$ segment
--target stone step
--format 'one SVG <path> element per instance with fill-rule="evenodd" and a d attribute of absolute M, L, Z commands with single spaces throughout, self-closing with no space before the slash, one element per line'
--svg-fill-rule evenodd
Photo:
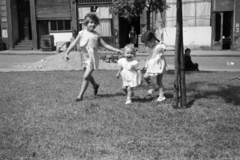
<path fill-rule="evenodd" d="M 15 46 L 13 49 L 14 50 L 33 50 L 33 41 L 31 40 L 22 40 L 16 45 Z"/>
<path fill-rule="evenodd" d="M 34 43 L 31 41 L 21 41 L 17 44 L 28 44 L 32 45 Z"/>
<path fill-rule="evenodd" d="M 27 47 L 32 47 L 34 45 L 30 44 L 20 43 L 14 46 Z"/>
<path fill-rule="evenodd" d="M 20 46 L 16 45 L 13 49 L 14 50 L 33 50 L 33 47 L 31 46 Z"/>

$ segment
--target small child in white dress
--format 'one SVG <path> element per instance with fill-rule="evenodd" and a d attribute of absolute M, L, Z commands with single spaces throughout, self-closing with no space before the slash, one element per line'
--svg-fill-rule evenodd
<path fill-rule="evenodd" d="M 150 86 L 150 90 L 148 90 L 148 94 L 151 95 L 152 95 L 155 90 L 154 86 L 151 80 L 151 77 L 156 77 L 157 84 L 159 88 L 159 96 L 157 100 L 159 102 L 163 101 L 167 98 L 164 95 L 164 90 L 162 80 L 164 72 L 167 71 L 167 66 L 165 58 L 164 53 L 166 49 L 166 45 L 162 42 L 161 42 L 155 37 L 154 33 L 150 31 L 147 31 L 142 35 L 141 40 L 146 46 L 146 50 L 149 55 L 147 59 L 145 67 L 146 71 L 144 78 L 149 86 Z"/>
<path fill-rule="evenodd" d="M 123 84 L 122 88 L 123 90 L 127 95 L 126 105 L 127 104 L 131 104 L 132 102 L 132 96 L 134 95 L 133 90 L 133 88 L 141 84 L 141 78 L 142 76 L 139 64 L 139 62 L 135 59 L 136 55 L 136 51 L 134 47 L 134 46 L 129 44 L 124 47 L 124 58 L 119 59 L 118 62 L 118 63 L 120 67 L 116 76 L 118 79 L 121 73 Z"/>

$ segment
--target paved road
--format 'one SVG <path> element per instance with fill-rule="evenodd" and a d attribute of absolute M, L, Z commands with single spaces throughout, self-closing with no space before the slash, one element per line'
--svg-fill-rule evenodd
<path fill-rule="evenodd" d="M 202 71 L 240 71 L 240 57 L 194 57 L 193 55 L 192 60 L 194 63 L 199 63 L 199 69 Z M 172 57 L 167 57 L 167 61 L 171 68 L 173 69 L 174 67 L 174 58 Z"/>
<path fill-rule="evenodd" d="M 215 57 L 211 56 L 209 57 L 193 56 L 192 58 L 193 62 L 199 63 L 199 69 L 202 71 L 240 71 L 240 57 Z M 17 71 L 19 70 L 18 66 L 22 66 L 34 63 L 48 56 L 49 55 L 0 55 L 0 71 Z M 166 58 L 169 68 L 170 69 L 174 69 L 174 57 L 172 56 L 167 56 Z M 143 62 L 146 58 L 145 56 L 140 56 L 139 59 Z"/>
<path fill-rule="evenodd" d="M 46 57 L 48 55 L 0 55 L 0 71 L 18 71 L 18 66 L 21 66 L 31 64 L 37 62 L 42 59 Z"/>

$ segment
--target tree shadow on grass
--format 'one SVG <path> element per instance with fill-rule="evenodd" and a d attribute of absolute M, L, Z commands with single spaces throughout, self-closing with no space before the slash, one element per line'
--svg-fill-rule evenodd
<path fill-rule="evenodd" d="M 148 95 L 143 96 L 143 97 L 138 96 L 134 96 L 132 99 L 132 101 L 142 103 L 147 103 L 155 100 L 159 97 L 158 92 L 157 90 L 152 96 Z M 167 99 L 172 99 L 173 98 L 173 94 L 169 93 L 165 93 L 164 95 L 166 98 Z"/>
<path fill-rule="evenodd" d="M 190 100 L 191 99 L 187 104 L 188 108 L 190 108 L 196 100 L 203 98 L 218 97 L 222 98 L 227 103 L 232 104 L 236 106 L 240 106 L 240 86 L 230 85 L 223 85 L 225 86 L 215 84 L 213 83 L 199 82 L 190 83 L 190 84 L 186 86 L 188 87 L 187 90 L 195 93 L 191 96 Z M 204 91 L 203 91 L 198 88 L 202 86 L 209 87 L 209 89 Z"/>
<path fill-rule="evenodd" d="M 192 74 L 205 73 L 212 73 L 215 71 L 203 71 L 199 70 L 201 71 L 185 71 L 185 74 L 188 75 Z M 175 70 L 169 70 L 168 69 L 167 74 L 169 74 L 172 75 L 170 74 L 174 75 L 175 74 Z"/>
<path fill-rule="evenodd" d="M 151 96 L 140 97 L 138 96 L 134 96 L 132 99 L 133 102 L 146 103 L 153 101 L 152 100 L 156 98 L 157 97 Z"/>
<path fill-rule="evenodd" d="M 95 99 L 108 98 L 110 98 L 118 96 L 127 96 L 125 94 L 121 92 L 121 94 L 119 91 L 118 93 L 108 94 L 99 94 L 95 96 L 91 96 L 87 98 L 88 100 Z"/>

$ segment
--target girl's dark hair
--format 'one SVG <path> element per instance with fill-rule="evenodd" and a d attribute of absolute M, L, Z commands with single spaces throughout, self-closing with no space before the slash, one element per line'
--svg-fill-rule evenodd
<path fill-rule="evenodd" d="M 161 41 L 157 39 L 153 31 L 147 31 L 143 33 L 141 37 L 141 42 L 143 43 L 153 40 L 157 40 L 155 41 L 159 42 Z"/>
<path fill-rule="evenodd" d="M 191 52 L 191 49 L 190 48 L 186 48 L 185 51 L 185 52 L 189 51 L 187 52 Z"/>
<path fill-rule="evenodd" d="M 89 19 L 93 20 L 98 26 L 99 24 L 99 19 L 97 15 L 93 13 L 90 13 L 86 14 L 84 18 L 83 25 L 87 26 L 88 22 L 89 24 Z"/>

